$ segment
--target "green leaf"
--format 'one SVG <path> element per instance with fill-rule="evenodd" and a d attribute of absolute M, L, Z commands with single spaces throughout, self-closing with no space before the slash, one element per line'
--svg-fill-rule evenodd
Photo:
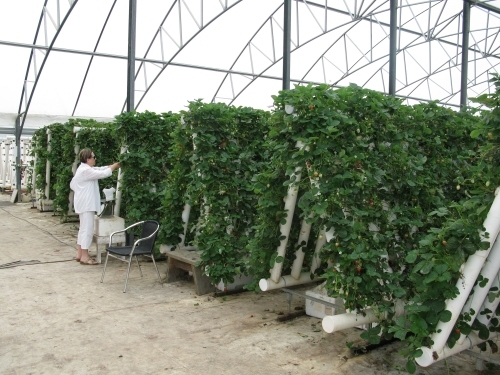
<path fill-rule="evenodd" d="M 439 314 L 439 320 L 442 322 L 446 322 L 444 323 L 451 321 L 452 315 L 451 311 L 445 310 L 440 313 Z"/>
<path fill-rule="evenodd" d="M 426 262 L 420 271 L 420 273 L 424 274 L 425 275 L 429 273 L 433 267 L 434 266 L 434 262 L 431 260 L 427 261 Z"/>
<path fill-rule="evenodd" d="M 478 334 L 479 338 L 483 340 L 487 340 L 489 338 L 490 332 L 486 325 L 482 324 L 481 323 Z"/>
<path fill-rule="evenodd" d="M 276 263 L 282 263 L 284 259 L 284 257 L 282 256 L 277 256 L 275 260 Z"/>
<path fill-rule="evenodd" d="M 405 340 L 406 336 L 408 331 L 403 329 L 400 329 L 394 333 L 394 337 L 401 340 Z"/>
<path fill-rule="evenodd" d="M 406 364 L 406 369 L 410 374 L 414 374 L 416 371 L 416 365 L 414 360 L 409 359 Z"/>
<path fill-rule="evenodd" d="M 414 263 L 418 256 L 418 251 L 416 250 L 412 250 L 414 251 L 410 251 L 407 255 L 405 259 L 407 263 Z"/>
<path fill-rule="evenodd" d="M 476 138 L 480 135 L 481 135 L 482 131 L 480 129 L 476 129 L 474 130 L 470 133 L 470 137 L 475 139 Z"/>

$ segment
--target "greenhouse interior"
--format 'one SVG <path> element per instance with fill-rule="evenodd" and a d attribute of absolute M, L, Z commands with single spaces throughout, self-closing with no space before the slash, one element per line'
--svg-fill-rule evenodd
<path fill-rule="evenodd" d="M 0 16 L 0 208 L 3 243 L 14 249 L 3 256 L 4 284 L 12 287 L 32 269 L 18 237 L 33 235 L 29 249 L 36 248 L 41 235 L 64 244 L 79 263 L 97 265 L 89 268 L 54 258 L 39 263 L 59 268 L 39 273 L 37 284 L 50 284 L 54 273 L 78 274 L 78 284 L 125 306 L 142 297 L 146 305 L 160 304 L 175 296 L 180 307 L 166 314 L 176 325 L 198 313 L 198 319 L 233 319 L 234 315 L 257 316 L 241 299 L 270 298 L 280 301 L 280 309 L 262 302 L 266 317 L 275 309 L 278 318 L 254 325 L 252 329 L 277 329 L 259 335 L 284 335 L 283 342 L 271 337 L 266 356 L 239 346 L 258 347 L 257 343 L 244 341 L 236 348 L 228 345 L 247 333 L 244 322 L 234 333 L 221 332 L 215 353 L 234 351 L 229 360 L 209 358 L 199 346 L 189 348 L 189 333 L 180 335 L 183 355 L 168 353 L 171 364 L 154 364 L 159 355 L 128 362 L 99 358 L 95 364 L 58 361 L 39 341 L 22 341 L 26 333 L 14 328 L 15 302 L 4 313 L 5 334 L 0 366 L 3 373 L 169 373 L 176 374 L 205 372 L 216 374 L 255 374 L 271 371 L 281 374 L 419 373 L 440 374 L 500 374 L 498 347 L 500 317 L 500 188 L 500 0 L 100 0 L 28 0 L 5 3 Z M 81 192 L 72 184 L 89 164 L 96 173 L 92 180 L 100 196 L 91 217 L 91 247 L 84 251 Z M 93 358 L 86 337 L 69 344 L 66 329 L 57 335 L 57 347 L 74 346 Z M 220 315 L 199 308 L 203 297 L 205 304 L 220 300 Z M 123 338 L 137 346 L 151 345 L 152 330 L 143 343 L 136 336 Z M 29 348 L 40 351 L 38 361 L 19 358 Z M 120 341 L 121 333 L 100 328 L 97 334 Z M 291 330 L 305 342 L 285 345 Z M 294 360 L 292 351 L 306 350 L 308 357 Z M 78 309 L 99 316 L 86 301 Z M 159 224 L 152 234 L 145 234 L 147 222 Z M 281 366 L 265 358 L 286 358 Z M 210 329 L 224 329 L 226 322 L 217 322 Z M 20 294 L 4 288 L 5 298 Z M 26 307 L 27 320 L 37 314 Z M 46 302 L 48 310 L 61 300 Z M 134 314 L 126 321 L 140 324 Z M 84 263 L 86 251 L 95 257 Z M 33 289 L 33 298 L 43 298 Z"/>

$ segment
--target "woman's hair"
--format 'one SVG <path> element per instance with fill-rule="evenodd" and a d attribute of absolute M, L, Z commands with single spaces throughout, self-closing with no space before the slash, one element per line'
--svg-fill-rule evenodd
<path fill-rule="evenodd" d="M 85 163 L 87 163 L 87 160 L 91 158 L 92 156 L 92 151 L 86 147 L 79 152 L 79 158 L 80 162 Z"/>

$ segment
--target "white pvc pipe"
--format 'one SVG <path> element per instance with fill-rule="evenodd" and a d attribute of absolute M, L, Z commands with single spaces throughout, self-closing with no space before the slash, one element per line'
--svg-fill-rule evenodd
<path fill-rule="evenodd" d="M 305 254 L 302 249 L 306 246 L 308 241 L 311 229 L 311 224 L 307 224 L 306 220 L 305 218 L 302 222 L 301 228 L 298 240 L 299 247 L 295 254 L 295 259 L 292 265 L 291 276 L 298 280 L 302 271 L 303 262 L 304 260 Z M 306 242 L 304 246 L 301 246 L 302 242 Z M 312 215 L 309 216 L 312 217 Z"/>
<path fill-rule="evenodd" d="M 285 238 L 280 240 L 280 244 L 277 249 L 278 257 L 285 257 L 286 247 L 288 242 L 292 221 L 297 199 L 298 189 L 295 183 L 299 182 L 301 177 L 301 173 L 302 167 L 297 167 L 294 173 L 296 177 L 295 182 L 288 187 L 288 192 L 285 198 L 285 205 L 284 209 L 287 213 L 286 220 L 286 224 L 280 224 L 280 236 Z M 278 283 L 281 273 L 283 262 L 275 262 L 271 272 L 270 278 L 276 283 Z"/>
<path fill-rule="evenodd" d="M 17 168 L 18 168 L 16 164 L 17 164 L 17 144 L 13 143 L 11 146 L 11 150 L 12 154 L 11 156 L 13 161 L 11 163 L 9 171 L 11 187 L 13 189 L 11 190 L 18 189 L 17 184 L 16 172 Z"/>
<path fill-rule="evenodd" d="M 495 317 L 495 312 L 500 301 L 500 296 L 495 297 L 491 302 L 487 296 L 484 301 L 479 311 L 481 312 L 487 309 L 492 312 L 488 314 L 481 314 L 477 316 L 477 321 L 487 326 L 494 315 Z M 500 273 L 495 276 L 491 289 L 492 288 L 497 288 L 497 291 L 494 293 L 497 295 L 500 288 Z"/>
<path fill-rule="evenodd" d="M 121 202 L 122 198 L 121 181 L 123 177 L 124 173 L 121 167 L 120 167 L 118 171 L 117 183 L 116 190 L 116 195 L 114 211 L 114 216 L 120 217 Z M 124 146 L 122 148 L 121 146 L 120 154 L 122 154 L 126 152 L 128 147 Z"/>
<path fill-rule="evenodd" d="M 36 190 L 36 171 L 37 159 L 37 155 L 36 152 L 33 161 L 33 167 L 31 177 L 31 183 L 32 189 L 31 193 L 32 195 L 32 199 L 35 199 L 35 201 L 37 197 Z"/>
<path fill-rule="evenodd" d="M 297 279 L 291 275 L 281 276 L 277 283 L 271 279 L 261 279 L 259 282 L 259 286 L 262 291 L 265 291 L 277 289 L 285 287 L 306 284 L 319 279 L 314 273 L 320 264 L 319 254 L 323 245 L 327 242 L 327 237 L 324 230 L 321 230 L 317 240 L 316 245 L 315 251 L 312 258 L 310 271 L 301 273 Z M 311 279 L 311 274 L 314 274 L 313 279 Z"/>
<path fill-rule="evenodd" d="M 179 235 L 181 239 L 181 243 L 178 245 L 182 248 L 186 247 L 185 246 L 185 239 L 186 237 L 188 224 L 190 215 L 191 207 L 187 202 L 184 206 L 182 214 L 183 228 L 183 234 Z"/>
<path fill-rule="evenodd" d="M 4 156 L 5 145 L 4 144 L 4 140 L 0 140 L 0 182 L 2 185 L 3 187 L 4 175 L 4 162 L 3 162 L 5 157 Z"/>
<path fill-rule="evenodd" d="M 7 176 L 6 176 L 8 168 L 10 147 L 10 142 L 11 141 L 7 140 L 4 142 L 5 148 L 5 154 L 4 163 L 4 167 L 2 170 L 2 187 L 5 192 L 6 184 L 6 180 Z"/>
<path fill-rule="evenodd" d="M 481 276 L 488 279 L 488 282 L 482 287 L 477 283 L 462 310 L 462 314 L 468 313 L 472 319 L 465 324 L 471 325 L 476 317 L 479 313 L 482 306 L 497 275 L 500 267 L 500 240 L 497 238 L 483 267 L 480 273 Z M 462 334 L 458 341 L 460 344 L 464 342 L 466 336 Z M 474 309 L 474 313 L 470 312 Z"/>
<path fill-rule="evenodd" d="M 449 336 L 472 289 L 486 258 L 489 254 L 491 247 L 487 250 L 478 250 L 475 254 L 471 255 L 462 267 L 462 271 L 463 277 L 456 282 L 456 287 L 459 291 L 459 295 L 453 299 L 446 300 L 446 309 L 452 313 L 451 321 L 445 322 L 440 321 L 437 325 L 436 332 L 431 335 L 431 339 L 434 343 L 432 346 L 432 351 L 441 352 L 444 347 Z M 500 194 L 497 194 L 491 206 L 484 224 L 485 232 L 489 233 L 489 238 L 484 240 L 490 241 L 491 246 L 496 238 L 500 229 Z M 422 351 L 425 348 L 421 347 Z"/>
<path fill-rule="evenodd" d="M 72 172 L 74 176 L 75 174 L 77 169 L 79 158 L 80 146 L 77 141 L 76 139 L 74 149 L 75 157 L 74 161 L 72 165 Z M 75 214 L 73 210 L 74 196 L 74 191 L 70 189 L 69 200 L 69 206 L 68 215 L 72 215 Z M 78 134 L 81 129 L 81 127 L 75 127 L 74 126 L 73 131 L 75 134 L 75 139 L 79 138 L 78 137 Z"/>
<path fill-rule="evenodd" d="M 476 333 L 472 332 L 463 343 L 456 343 L 453 348 L 446 347 L 439 351 L 435 351 L 431 348 L 425 347 L 421 347 L 423 354 L 419 357 L 415 359 L 419 366 L 426 367 L 436 362 L 454 355 L 471 348 L 481 343 L 494 338 L 498 336 L 498 332 L 494 332 L 487 340 L 480 339 Z"/>
<path fill-rule="evenodd" d="M 332 333 L 349 328 L 352 328 L 360 325 L 379 322 L 387 317 L 388 312 L 381 313 L 377 313 L 372 309 L 367 309 L 361 314 L 350 312 L 342 314 L 330 316 L 325 316 L 322 321 L 322 326 L 325 332 Z M 395 303 L 394 310 L 395 314 L 394 319 L 404 314 L 404 304 L 399 300 Z"/>
<path fill-rule="evenodd" d="M 275 282 L 271 279 L 261 279 L 259 282 L 259 286 L 262 291 L 267 291 L 281 288 L 309 283 L 318 279 L 315 275 L 311 280 L 311 272 L 303 272 L 298 279 L 295 278 L 290 275 L 282 276 L 278 279 L 278 282 Z"/>
<path fill-rule="evenodd" d="M 46 177 L 45 196 L 48 201 L 50 198 L 50 184 L 51 166 L 49 158 L 47 158 L 46 163 Z M 51 143 L 50 145 L 51 139 L 51 133 L 50 129 L 47 129 L 47 150 L 50 154 L 51 148 Z"/>
<path fill-rule="evenodd" d="M 316 245 L 315 249 L 311 263 L 310 273 L 314 274 L 316 270 L 320 265 L 321 262 L 319 256 L 321 249 L 327 241 L 327 237 L 324 229 L 323 228 L 320 232 L 316 241 Z"/>

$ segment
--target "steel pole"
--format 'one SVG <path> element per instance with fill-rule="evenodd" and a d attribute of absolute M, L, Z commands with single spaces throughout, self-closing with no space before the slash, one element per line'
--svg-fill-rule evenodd
<path fill-rule="evenodd" d="M 464 0 L 463 5 L 462 45 L 461 75 L 461 83 L 460 104 L 463 110 L 467 105 L 467 101 L 468 95 L 467 96 L 468 80 L 468 53 L 469 45 L 470 23 L 470 3 Z"/>
<path fill-rule="evenodd" d="M 291 42 L 291 0 L 284 0 L 284 29 L 283 52 L 283 84 L 282 86 L 283 90 L 290 90 L 290 64 Z"/>
<path fill-rule="evenodd" d="M 128 55 L 127 78 L 127 112 L 132 112 L 135 108 L 135 61 L 136 39 L 136 17 L 137 5 L 136 0 L 129 0 L 129 18 L 128 41 Z"/>
<path fill-rule="evenodd" d="M 389 94 L 394 96 L 396 93 L 396 68 L 397 46 L 397 0 L 390 0 L 390 40 L 389 63 Z"/>
<path fill-rule="evenodd" d="M 21 134 L 22 130 L 21 127 L 20 114 L 16 118 L 16 173 L 16 177 L 17 197 L 17 201 L 19 204 L 22 200 L 22 196 L 21 173 Z"/>

